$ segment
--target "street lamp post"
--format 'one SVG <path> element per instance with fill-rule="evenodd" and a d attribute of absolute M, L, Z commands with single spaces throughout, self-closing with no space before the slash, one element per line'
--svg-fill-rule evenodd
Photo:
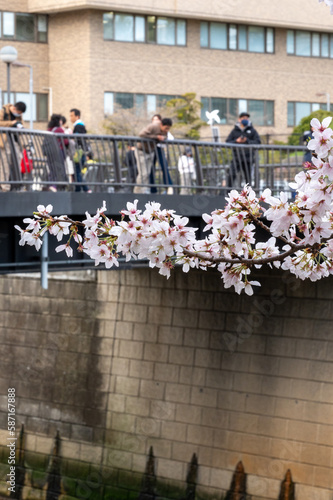
<path fill-rule="evenodd" d="M 10 64 L 14 62 L 17 58 L 18 54 L 17 51 L 14 47 L 10 46 L 4 46 L 0 51 L 0 59 L 7 64 L 7 99 L 9 104 L 10 102 Z"/>
<path fill-rule="evenodd" d="M 29 64 L 22 63 L 18 62 L 12 62 L 13 66 L 18 67 L 26 67 L 30 68 L 29 88 L 30 102 L 30 128 L 32 131 L 33 127 L 33 69 L 31 65 Z"/>

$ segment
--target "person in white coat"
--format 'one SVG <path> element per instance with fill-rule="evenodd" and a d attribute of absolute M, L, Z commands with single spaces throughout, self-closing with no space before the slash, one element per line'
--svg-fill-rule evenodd
<path fill-rule="evenodd" d="M 192 154 L 192 149 L 188 145 L 185 149 L 183 154 L 179 157 L 178 164 L 178 169 L 180 176 L 180 183 L 181 185 L 180 194 L 192 194 L 192 190 L 191 188 L 195 183 L 196 177 L 196 173 L 194 160 Z"/>

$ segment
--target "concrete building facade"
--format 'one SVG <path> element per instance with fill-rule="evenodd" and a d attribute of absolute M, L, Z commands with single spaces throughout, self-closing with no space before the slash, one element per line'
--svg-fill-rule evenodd
<path fill-rule="evenodd" d="M 301 117 L 318 108 L 325 108 L 329 100 L 333 69 L 333 23 L 326 5 L 316 5 L 315 0 L 282 1 L 274 4 L 268 0 L 230 0 L 222 2 L 199 2 L 168 0 L 161 5 L 153 0 L 138 0 L 135 4 L 113 0 L 59 0 L 15 0 L 9 4 L 0 0 L 1 25 L 0 46 L 13 45 L 19 52 L 19 61 L 32 64 L 34 71 L 34 91 L 36 95 L 34 118 L 40 128 L 44 128 L 51 108 L 68 116 L 69 108 L 74 107 L 81 109 L 89 131 L 98 132 L 106 114 L 113 112 L 115 104 L 126 107 L 135 106 L 149 116 L 169 96 L 178 96 L 186 92 L 195 92 L 203 104 L 203 118 L 206 110 L 219 109 L 221 120 L 221 138 L 225 137 L 239 112 L 245 110 L 250 112 L 254 123 L 261 133 L 280 134 L 282 141 Z M 28 69 L 12 68 L 12 99 L 24 97 L 29 88 Z M 6 74 L 4 65 L 0 75 L 0 88 L 6 92 Z M 3 102 L 8 97 L 3 93 Z"/>

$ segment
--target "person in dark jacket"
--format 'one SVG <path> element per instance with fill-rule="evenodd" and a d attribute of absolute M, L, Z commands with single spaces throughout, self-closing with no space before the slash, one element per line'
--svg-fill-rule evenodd
<path fill-rule="evenodd" d="M 257 144 L 261 144 L 260 136 L 256 130 L 252 125 L 249 113 L 243 111 L 239 116 L 238 121 L 226 140 L 226 143 L 243 144 L 248 145 Z M 251 184 L 251 169 L 253 161 L 253 150 L 250 148 L 236 148 L 232 150 L 233 156 L 229 171 L 228 180 L 228 187 L 232 187 L 236 177 L 239 172 L 242 172 L 245 178 L 246 183 Z"/>
<path fill-rule="evenodd" d="M 303 137 L 303 143 L 307 146 L 309 141 L 314 138 L 313 133 L 313 129 L 311 126 L 311 130 L 304 132 Z M 303 164 L 307 162 L 312 162 L 312 151 L 308 149 L 305 151 L 303 159 Z"/>
<path fill-rule="evenodd" d="M 82 138 L 78 138 L 76 142 L 76 151 L 73 158 L 74 164 L 75 166 L 76 182 L 81 183 L 75 186 L 75 191 L 78 192 L 82 189 L 85 192 L 91 193 L 91 191 L 88 187 L 83 181 L 82 174 L 82 169 L 86 161 L 86 156 L 87 146 L 86 141 Z M 70 111 L 70 120 L 73 126 L 73 134 L 86 134 L 87 132 L 86 128 L 81 118 L 81 112 L 76 108 L 72 108 Z"/>

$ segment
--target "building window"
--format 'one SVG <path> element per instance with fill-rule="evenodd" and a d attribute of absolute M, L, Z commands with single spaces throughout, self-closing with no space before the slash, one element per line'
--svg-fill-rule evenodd
<path fill-rule="evenodd" d="M 311 114 L 311 113 L 320 109 L 327 110 L 327 104 L 325 103 L 296 102 L 291 101 L 293 102 L 288 102 L 288 106 L 287 110 L 288 112 L 288 126 L 293 127 L 299 124 L 300 121 L 305 117 Z M 333 110 L 333 104 L 331 104 L 330 109 L 331 113 Z"/>
<path fill-rule="evenodd" d="M 274 126 L 274 101 L 265 100 L 245 99 L 220 98 L 212 97 L 202 97 L 201 100 L 202 104 L 201 115 L 202 120 L 207 120 L 206 115 L 206 111 L 210 112 L 215 109 L 219 110 L 220 124 L 231 124 L 235 122 L 241 112 L 249 112 L 251 119 L 255 126 Z"/>
<path fill-rule="evenodd" d="M 202 21 L 200 29 L 200 44 L 202 48 L 208 48 L 226 50 L 235 50 L 262 53 L 274 53 L 274 29 L 257 26 L 251 26 L 231 24 L 216 22 L 210 22 Z"/>
<path fill-rule="evenodd" d="M 287 54 L 306 57 L 312 57 L 333 58 L 333 34 L 323 33 L 318 33 L 296 30 L 287 30 Z"/>
<path fill-rule="evenodd" d="M 48 24 L 46 15 L 39 15 L 24 13 L 0 12 L 0 38 L 7 40 L 14 40 L 28 42 L 37 42 L 46 43 L 47 41 Z"/>
<path fill-rule="evenodd" d="M 172 95 L 139 94 L 116 92 L 104 92 L 104 114 L 112 114 L 119 109 L 132 109 L 137 114 L 143 114 L 149 116 L 153 114 L 161 108 L 165 106 L 168 101 L 177 97 L 178 96 Z"/>
<path fill-rule="evenodd" d="M 33 121 L 42 122 L 48 122 L 48 94 L 34 93 L 33 96 L 33 102 L 32 117 Z M 23 116 L 23 120 L 26 122 L 30 121 L 31 114 L 30 103 L 30 93 L 26 92 L 11 92 L 10 97 L 10 103 L 13 104 L 17 102 L 21 101 L 25 103 L 27 108 Z M 8 99 L 7 92 L 3 91 L 2 94 L 2 104 L 8 104 Z"/>
<path fill-rule="evenodd" d="M 165 17 L 136 15 L 110 12 L 103 14 L 103 25 L 104 39 L 109 40 L 125 42 L 154 43 L 162 45 L 181 46 L 186 46 L 186 21 L 184 20 Z"/>

